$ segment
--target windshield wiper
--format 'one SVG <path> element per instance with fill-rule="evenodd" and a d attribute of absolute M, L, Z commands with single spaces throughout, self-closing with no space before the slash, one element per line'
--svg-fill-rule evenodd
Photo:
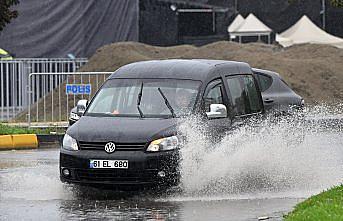
<path fill-rule="evenodd" d="M 163 98 L 165 102 L 166 105 L 170 111 L 174 119 L 176 117 L 173 109 L 168 100 L 160 88 L 158 88 L 158 90 Z"/>
<path fill-rule="evenodd" d="M 139 112 L 141 118 L 144 118 L 144 115 L 140 107 L 141 100 L 142 96 L 143 88 L 143 83 L 142 81 L 140 91 L 138 95 L 137 102 L 137 108 Z"/>

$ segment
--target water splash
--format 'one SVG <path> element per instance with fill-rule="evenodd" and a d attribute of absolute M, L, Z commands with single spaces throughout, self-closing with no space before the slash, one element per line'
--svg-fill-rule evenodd
<path fill-rule="evenodd" d="M 205 129 L 198 119 L 194 118 L 184 120 L 180 127 L 180 131 L 187 136 L 188 142 L 181 151 L 182 159 L 181 163 L 182 185 L 185 196 L 216 196 L 226 194 L 232 195 L 237 194 L 263 193 L 270 192 L 277 193 L 286 192 L 302 193 L 306 196 L 339 183 L 343 175 L 342 161 L 343 157 L 341 121 L 337 120 L 342 112 L 341 108 L 334 108 L 324 105 L 307 108 L 304 113 L 299 113 L 294 116 L 274 119 L 268 118 L 242 127 L 228 134 L 219 142 L 215 143 L 209 142 Z M 329 115 L 331 121 L 322 120 Z M 307 120 L 303 121 L 303 116 L 307 116 Z"/>

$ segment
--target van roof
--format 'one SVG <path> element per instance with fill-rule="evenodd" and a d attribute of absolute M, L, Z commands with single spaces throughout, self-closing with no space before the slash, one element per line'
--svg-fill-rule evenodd
<path fill-rule="evenodd" d="M 185 79 L 205 81 L 207 78 L 212 77 L 208 75 L 210 75 L 216 67 L 224 65 L 235 69 L 237 73 L 241 69 L 238 67 L 242 66 L 250 68 L 248 64 L 240 62 L 219 60 L 193 59 L 169 59 L 167 60 L 158 60 L 144 61 L 132 63 L 124 66 L 120 68 L 109 77 L 110 79 L 119 78 L 166 78 Z"/>

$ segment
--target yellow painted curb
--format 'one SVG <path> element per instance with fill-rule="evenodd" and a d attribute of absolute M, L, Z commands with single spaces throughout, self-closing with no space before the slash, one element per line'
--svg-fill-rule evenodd
<path fill-rule="evenodd" d="M 20 134 L 16 135 L 4 135 L 0 136 L 0 149 L 24 149 L 28 148 L 30 149 L 34 148 L 38 148 L 38 140 L 36 135 L 34 134 Z"/>
<path fill-rule="evenodd" d="M 1 135 L 0 138 L 0 149 L 9 149 L 13 148 L 13 140 L 11 135 Z"/>
<path fill-rule="evenodd" d="M 16 148 L 37 148 L 38 146 L 38 140 L 36 135 L 34 134 L 23 134 L 19 135 L 12 135 L 13 141 L 13 147 Z"/>

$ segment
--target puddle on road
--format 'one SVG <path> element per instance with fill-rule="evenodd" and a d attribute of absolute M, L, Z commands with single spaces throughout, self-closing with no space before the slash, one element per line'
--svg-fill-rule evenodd
<path fill-rule="evenodd" d="M 197 119 L 187 119 L 180 127 L 181 132 L 185 133 L 189 142 L 181 151 L 183 159 L 181 163 L 182 181 L 180 187 L 182 192 L 173 192 L 169 195 L 137 194 L 128 195 L 115 192 L 89 190 L 90 195 L 79 194 L 72 186 L 63 184 L 59 181 L 58 162 L 58 151 L 50 152 L 48 156 L 39 156 L 37 164 L 17 168 L 11 167 L 12 162 L 0 161 L 7 169 L 0 169 L 0 182 L 1 188 L 0 201 L 7 202 L 24 199 L 21 207 L 26 208 L 32 200 L 32 208 L 37 208 L 41 209 L 52 204 L 47 210 L 57 212 L 64 219 L 77 219 L 81 217 L 103 217 L 123 219 L 129 218 L 176 219 L 183 217 L 192 217 L 195 210 L 199 218 L 213 211 L 212 217 L 222 211 L 225 216 L 223 220 L 229 215 L 239 215 L 246 207 L 252 208 L 248 217 L 254 217 L 253 212 L 263 208 L 267 211 L 281 211 L 294 205 L 299 198 L 303 198 L 340 183 L 343 175 L 343 147 L 342 129 L 332 124 L 323 126 L 313 122 L 306 125 L 300 124 L 292 119 L 279 119 L 277 123 L 271 124 L 266 120 L 262 122 L 262 126 L 258 131 L 253 127 L 243 127 L 233 133 L 228 135 L 219 143 L 215 145 L 211 144 L 204 134 L 202 126 L 196 123 Z M 318 115 L 335 117 L 337 112 L 342 113 L 341 109 L 335 109 L 329 113 L 327 107 L 318 106 L 307 111 L 306 116 L 318 117 Z M 13 217 L 11 204 L 0 204 L 10 218 Z M 302 142 L 292 142 L 294 137 L 299 138 Z M 31 164 L 31 158 L 22 162 Z M 38 205 L 37 201 L 46 202 Z M 263 215 L 263 211 L 257 214 Z M 57 156 L 51 157 L 52 153 Z M 47 215 L 47 219 L 52 218 Z"/>

